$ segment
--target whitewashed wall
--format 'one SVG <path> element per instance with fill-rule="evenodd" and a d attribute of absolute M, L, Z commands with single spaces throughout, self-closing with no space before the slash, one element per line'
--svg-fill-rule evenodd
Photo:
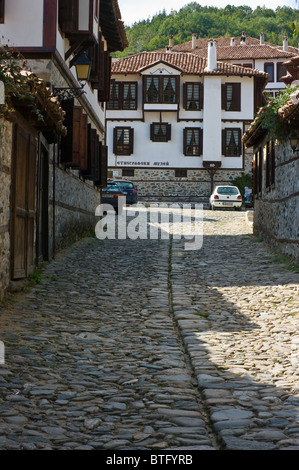
<path fill-rule="evenodd" d="M 1 42 L 5 44 L 7 43 L 11 46 L 27 47 L 37 47 L 42 46 L 43 38 L 43 0 L 10 0 L 5 2 L 5 23 L 0 25 Z"/>

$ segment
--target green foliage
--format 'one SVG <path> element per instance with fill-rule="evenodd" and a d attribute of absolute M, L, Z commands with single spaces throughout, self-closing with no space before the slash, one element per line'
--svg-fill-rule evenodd
<path fill-rule="evenodd" d="M 232 184 L 235 186 L 237 186 L 241 194 L 243 199 L 244 199 L 245 187 L 252 188 L 252 176 L 253 175 L 249 174 L 242 173 L 242 175 L 237 177 L 233 180 L 232 179 Z"/>
<path fill-rule="evenodd" d="M 192 33 L 196 33 L 198 38 L 227 37 L 239 37 L 242 31 L 246 31 L 247 36 L 259 38 L 260 32 L 264 32 L 266 41 L 275 44 L 282 44 L 282 36 L 288 36 L 290 45 L 297 47 L 297 38 L 292 36 L 298 29 L 298 23 L 295 27 L 296 18 L 298 11 L 288 7 L 278 7 L 275 11 L 265 7 L 258 7 L 254 10 L 249 6 L 237 6 L 228 5 L 222 8 L 203 6 L 196 2 L 191 2 L 178 11 L 173 10 L 168 15 L 164 10 L 150 18 L 136 23 L 126 28 L 129 45 L 125 51 L 115 54 L 116 57 L 125 57 L 130 52 L 150 51 L 165 48 L 168 44 L 169 36 L 174 35 L 174 45 L 191 40 Z"/>
<path fill-rule="evenodd" d="M 10 50 L 8 46 L 0 45 L 0 80 L 5 84 L 5 93 L 6 103 L 4 111 L 9 112 L 14 111 L 14 104 L 16 101 L 21 102 L 36 115 L 38 120 L 43 120 L 43 116 L 37 105 L 36 87 L 39 80 L 35 75 L 29 72 L 27 64 L 16 51 Z"/>
<path fill-rule="evenodd" d="M 289 133 L 289 129 L 284 126 L 279 117 L 278 110 L 288 102 L 292 93 L 299 89 L 299 87 L 293 88 L 289 86 L 284 91 L 280 92 L 277 96 L 273 98 L 269 98 L 269 103 L 263 107 L 261 112 L 259 116 L 259 120 L 262 127 L 268 131 L 268 135 L 270 139 L 276 139 L 279 141 L 284 141 Z"/>

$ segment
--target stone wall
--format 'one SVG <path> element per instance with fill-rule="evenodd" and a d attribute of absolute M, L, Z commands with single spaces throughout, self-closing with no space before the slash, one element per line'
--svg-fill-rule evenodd
<path fill-rule="evenodd" d="M 0 117 L 0 300 L 2 300 L 5 291 L 9 284 L 10 278 L 10 238 L 9 234 L 10 212 L 10 199 L 11 177 L 11 156 L 12 134 L 12 124 L 4 119 Z"/>
<path fill-rule="evenodd" d="M 54 170 L 51 162 L 50 167 L 49 209 L 49 238 L 50 252 L 53 256 L 53 242 L 54 244 L 54 251 L 58 251 L 68 246 L 75 241 L 82 237 L 92 233 L 96 224 L 95 212 L 96 208 L 101 202 L 101 194 L 99 189 L 94 186 L 92 182 L 84 180 L 79 176 L 79 172 L 70 169 L 66 170 L 56 165 Z M 51 182 L 55 179 L 55 197 Z M 53 178 L 53 171 L 55 171 L 55 178 Z M 55 220 L 52 219 L 55 213 Z"/>
<path fill-rule="evenodd" d="M 265 171 L 263 174 L 263 188 L 261 194 L 255 198 L 254 209 L 254 233 L 258 236 L 263 236 L 265 242 L 278 249 L 283 253 L 299 262 L 299 156 L 294 154 L 289 144 L 289 140 L 275 147 L 275 184 L 269 189 L 265 189 Z"/>
<path fill-rule="evenodd" d="M 124 176 L 123 169 L 119 167 L 109 167 L 108 175 L 110 180 L 113 178 L 118 179 L 122 178 L 132 181 L 137 185 L 139 198 L 151 200 L 157 198 L 175 200 L 184 200 L 189 199 L 202 201 L 206 200 L 210 196 L 211 188 L 211 182 L 209 174 L 206 169 L 187 169 L 187 177 L 176 177 L 174 168 L 164 169 L 166 168 L 134 168 L 134 176 Z M 245 153 L 244 162 L 244 166 L 241 170 L 229 169 L 219 169 L 214 176 L 214 185 L 219 184 L 232 184 L 233 179 L 244 174 L 252 174 L 252 162 L 253 154 L 252 149 L 247 149 Z"/>

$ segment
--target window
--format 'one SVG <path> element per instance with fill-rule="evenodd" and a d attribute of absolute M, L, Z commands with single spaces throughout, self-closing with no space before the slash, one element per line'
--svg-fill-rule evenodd
<path fill-rule="evenodd" d="M 134 169 L 123 169 L 122 172 L 122 176 L 130 177 L 134 177 Z"/>
<path fill-rule="evenodd" d="M 279 62 L 278 64 L 277 62 L 277 81 L 280 82 L 282 81 L 282 77 L 286 75 L 287 73 L 285 66 L 284 67 L 283 63 Z"/>
<path fill-rule="evenodd" d="M 185 128 L 184 131 L 184 155 L 187 156 L 197 156 L 202 155 L 202 134 L 203 132 L 201 128 Z"/>
<path fill-rule="evenodd" d="M 241 84 L 239 83 L 227 83 L 222 85 L 222 109 L 226 110 L 227 111 L 241 111 Z"/>
<path fill-rule="evenodd" d="M 229 129 L 224 129 L 222 132 L 222 153 L 224 156 L 231 157 L 239 157 L 241 154 L 241 129 L 237 128 L 233 128 Z"/>
<path fill-rule="evenodd" d="M 271 142 L 267 142 L 266 151 L 266 186 L 267 188 L 273 185 L 275 181 L 275 148 L 274 143 L 272 140 Z"/>
<path fill-rule="evenodd" d="M 187 177 L 187 169 L 176 169 L 175 172 L 175 177 Z"/>
<path fill-rule="evenodd" d="M 114 134 L 113 153 L 116 155 L 131 155 L 133 152 L 133 145 L 134 129 L 130 127 L 118 127 L 114 128 Z"/>
<path fill-rule="evenodd" d="M 107 103 L 107 109 L 111 109 L 109 110 L 116 109 L 121 109 L 120 106 L 120 95 L 119 91 L 120 87 L 120 83 L 114 82 L 110 84 L 110 99 Z"/>
<path fill-rule="evenodd" d="M 110 99 L 107 105 L 107 109 L 113 110 L 114 109 L 133 110 L 137 109 L 137 82 L 112 82 L 110 86 Z"/>
<path fill-rule="evenodd" d="M 184 103 L 183 105 L 186 110 L 193 111 L 200 110 L 202 109 L 203 95 L 203 85 L 200 83 L 185 83 L 183 89 L 183 94 L 184 92 L 183 99 Z"/>
<path fill-rule="evenodd" d="M 5 7 L 5 0 L 0 0 L 0 23 L 4 23 L 4 19 Z"/>
<path fill-rule="evenodd" d="M 178 89 L 177 82 L 177 78 L 172 76 L 173 77 L 158 76 L 145 76 L 144 79 L 144 102 L 147 103 L 164 103 L 162 104 L 176 103 L 178 102 L 177 89 Z"/>
<path fill-rule="evenodd" d="M 274 64 L 272 63 L 265 63 L 264 66 L 264 71 L 269 74 L 269 82 L 274 82 Z"/>
<path fill-rule="evenodd" d="M 171 125 L 167 123 L 152 123 L 151 126 L 150 133 L 150 137 L 153 142 L 166 142 L 170 140 L 171 138 Z"/>

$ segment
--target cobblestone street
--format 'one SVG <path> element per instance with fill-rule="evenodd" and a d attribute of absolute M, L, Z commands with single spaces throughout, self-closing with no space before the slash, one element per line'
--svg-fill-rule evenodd
<path fill-rule="evenodd" d="M 225 211 L 204 211 L 204 239 L 202 249 L 189 251 L 184 249 L 185 239 L 103 240 L 89 238 L 77 243 L 57 256 L 42 272 L 42 281 L 26 292 L 7 299 L 0 308 L 0 339 L 5 347 L 5 361 L 0 367 L 0 450 L 42 449 L 149 450 L 299 450 L 299 274 L 287 269 L 264 245 L 253 237 L 251 225 L 246 221 L 245 212 Z"/>

